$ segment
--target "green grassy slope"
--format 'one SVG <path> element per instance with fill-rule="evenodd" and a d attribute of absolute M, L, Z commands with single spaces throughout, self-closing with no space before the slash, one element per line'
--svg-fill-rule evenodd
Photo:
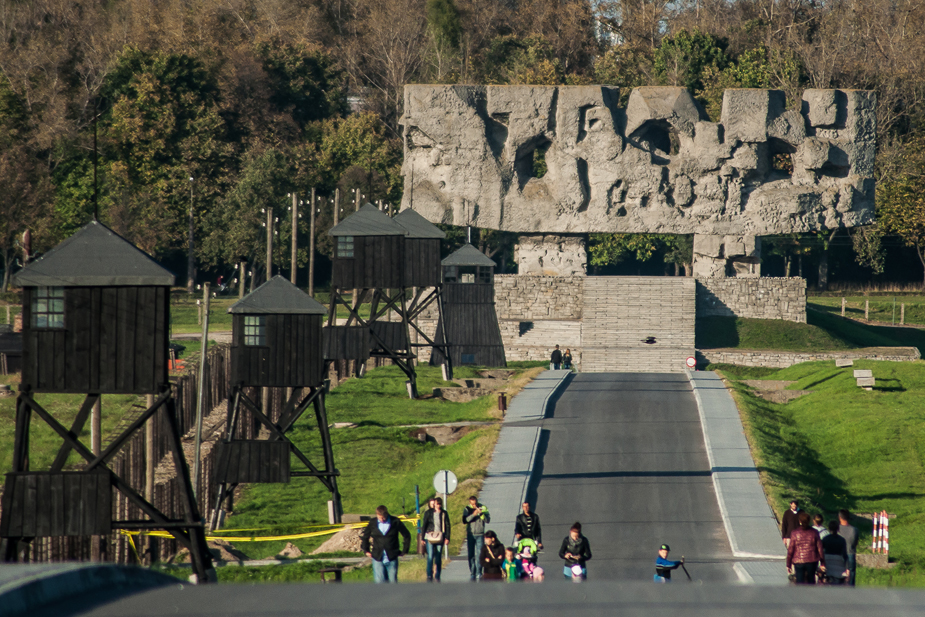
<path fill-rule="evenodd" d="M 898 516 L 891 525 L 891 558 L 899 564 L 892 570 L 862 570 L 859 583 L 925 586 L 925 515 L 921 508 L 925 487 L 925 362 L 908 363 L 856 361 L 854 368 L 872 369 L 878 386 L 870 392 L 857 388 L 851 369 L 836 369 L 831 362 L 806 363 L 776 371 L 765 371 L 761 378 L 797 381 L 790 387 L 813 392 L 782 406 L 757 398 L 745 384 L 733 382 L 734 393 L 768 496 L 774 508 L 781 513 L 792 495 L 801 500 L 810 512 L 821 512 L 830 520 L 841 507 L 857 512 L 887 511 Z M 730 378 L 756 378 L 755 371 L 728 367 L 723 373 Z M 862 550 L 869 552 L 870 522 L 861 520 Z"/>
<path fill-rule="evenodd" d="M 905 324 L 925 325 L 925 296 L 902 295 L 893 297 L 885 295 L 871 297 L 867 296 L 846 296 L 846 316 L 857 319 L 864 319 L 864 313 L 865 301 L 869 302 L 869 318 L 874 321 L 893 323 L 899 324 L 901 311 L 901 304 L 905 304 Z M 814 296 L 807 299 L 807 305 L 821 311 L 840 315 L 842 298 L 837 296 Z"/>

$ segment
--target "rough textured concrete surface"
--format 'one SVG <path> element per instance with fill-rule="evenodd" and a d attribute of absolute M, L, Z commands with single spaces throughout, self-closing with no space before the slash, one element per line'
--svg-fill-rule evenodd
<path fill-rule="evenodd" d="M 711 123 L 686 88 L 649 86 L 632 90 L 626 108 L 619 106 L 619 89 L 601 86 L 486 86 L 406 85 L 403 123 L 405 140 L 403 208 L 412 207 L 433 222 L 541 234 L 604 232 L 701 234 L 738 237 L 714 257 L 725 265 L 730 247 L 742 244 L 740 261 L 748 271 L 748 237 L 870 224 L 874 217 L 875 94 L 853 90 L 806 90 L 800 110 L 786 110 L 784 93 L 775 90 L 741 89 L 725 91 L 721 123 Z"/>

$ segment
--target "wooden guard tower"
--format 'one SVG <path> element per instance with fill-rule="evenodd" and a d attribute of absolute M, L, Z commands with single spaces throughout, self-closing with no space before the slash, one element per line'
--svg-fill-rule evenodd
<path fill-rule="evenodd" d="M 405 262 L 407 229 L 371 204 L 366 204 L 360 210 L 346 218 L 328 233 L 335 238 L 335 248 L 332 263 L 332 290 L 325 336 L 325 360 L 356 360 L 358 364 L 370 357 L 389 357 L 408 377 L 410 398 L 416 398 L 416 377 L 412 361 L 414 356 L 410 343 L 406 290 L 406 267 Z M 360 300 L 367 297 L 371 300 L 371 311 L 368 320 L 359 315 Z M 346 325 L 336 325 L 337 306 L 344 306 L 348 312 Z M 343 295 L 346 290 L 354 290 L 352 303 L 347 301 Z"/>
<path fill-rule="evenodd" d="M 324 403 L 325 391 L 325 364 L 322 352 L 322 321 L 327 309 L 279 275 L 227 309 L 232 315 L 231 389 L 225 437 L 218 445 L 215 473 L 218 490 L 213 518 L 214 525 L 221 504 L 241 482 L 289 483 L 291 477 L 316 476 L 332 494 L 335 513 L 339 513 L 339 499 L 332 447 Z M 309 406 L 313 406 L 323 447 L 324 466 L 320 470 L 286 435 Z M 245 389 L 252 387 L 292 387 L 292 393 L 276 422 L 248 396 Z M 269 432 L 269 438 L 262 440 L 235 439 L 236 429 L 242 420 L 242 408 L 247 410 Z M 306 470 L 290 470 L 291 454 L 305 466 Z"/>
<path fill-rule="evenodd" d="M 455 365 L 476 365 L 498 367 L 506 366 L 503 343 L 494 304 L 494 262 L 470 244 L 466 244 L 443 260 L 443 313 L 437 327 L 437 338 L 449 341 L 451 361 Z M 442 355 L 434 354 L 430 364 L 440 364 L 443 360 Z"/>
<path fill-rule="evenodd" d="M 408 234 L 405 238 L 405 265 L 404 282 L 406 288 L 411 288 L 410 295 L 411 299 L 407 306 L 407 317 L 410 327 L 426 342 L 422 343 L 411 342 L 411 348 L 432 347 L 431 356 L 439 350 L 446 359 L 446 379 L 452 379 L 452 367 L 447 339 L 437 336 L 432 339 L 418 326 L 418 318 L 431 304 L 436 304 L 439 317 L 443 319 L 442 273 L 441 268 L 441 240 L 445 238 L 445 233 L 412 209 L 405 209 L 392 219 L 407 230 Z"/>
<path fill-rule="evenodd" d="M 23 290 L 23 371 L 17 404 L 12 472 L 7 474 L 4 490 L 0 537 L 6 538 L 5 561 L 18 561 L 20 544 L 36 537 L 106 535 L 117 529 L 169 531 L 190 553 L 194 572 L 200 581 L 207 582 L 212 565 L 182 446 L 175 405 L 168 379 L 167 355 L 170 287 L 174 284 L 174 276 L 113 231 L 94 220 L 40 259 L 23 268 L 13 279 Z M 151 504 L 124 479 L 111 470 L 108 465 L 121 447 L 160 411 L 168 427 L 167 439 L 181 493 L 182 519 L 171 519 Z M 155 394 L 155 400 L 97 456 L 78 437 L 101 394 Z M 40 471 L 30 467 L 30 427 L 33 413 L 50 426 L 63 441 L 49 470 Z M 69 429 L 34 399 L 35 393 L 79 393 L 87 395 Z M 148 517 L 143 520 L 112 520 L 112 488 L 119 491 Z M 63 471 L 71 450 L 86 461 L 80 471 Z"/>

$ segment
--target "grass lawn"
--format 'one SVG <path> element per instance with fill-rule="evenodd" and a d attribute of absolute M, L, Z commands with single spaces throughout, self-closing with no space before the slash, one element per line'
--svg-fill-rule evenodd
<path fill-rule="evenodd" d="M 804 324 L 780 320 L 766 320 L 729 317 L 710 317 L 697 319 L 696 332 L 696 346 L 701 349 L 722 348 L 757 349 L 796 351 L 834 351 L 870 347 L 916 346 L 925 357 L 925 331 L 909 328 L 867 325 L 844 319 L 831 314 L 810 309 L 807 313 L 808 323 Z"/>
<path fill-rule="evenodd" d="M 869 319 L 875 321 L 899 324 L 900 320 L 901 304 L 905 304 L 905 324 L 925 325 L 925 296 L 919 295 L 879 295 L 877 296 L 845 296 L 846 302 L 846 316 L 856 319 L 864 319 L 865 300 L 869 302 Z M 815 296 L 807 299 L 807 305 L 818 310 L 840 315 L 842 296 Z M 895 300 L 895 315 L 894 312 L 894 298 Z"/>
<path fill-rule="evenodd" d="M 742 382 L 732 381 L 733 395 L 739 406 L 746 432 L 770 502 L 778 513 L 783 512 L 790 497 L 797 497 L 809 513 L 821 512 L 829 521 L 841 507 L 861 514 L 885 510 L 898 516 L 891 523 L 890 559 L 898 564 L 890 570 L 859 569 L 858 584 L 925 586 L 925 514 L 921 507 L 925 486 L 925 362 L 886 362 L 859 360 L 852 368 L 838 369 L 830 362 L 803 363 L 782 370 L 723 367 L 722 373 L 729 379 L 764 379 L 796 381 L 790 388 L 813 392 L 782 406 L 758 398 Z M 872 369 L 878 386 L 870 392 L 857 388 L 852 373 L 853 368 Z M 856 523 L 862 534 L 859 552 L 869 552 L 871 524 L 862 518 Z"/>
<path fill-rule="evenodd" d="M 293 582 L 304 583 L 320 583 L 320 569 L 336 566 L 336 562 L 318 561 L 307 561 L 303 563 L 254 567 L 244 567 L 230 566 L 217 569 L 219 583 L 247 584 L 260 583 L 286 583 Z M 176 566 L 157 564 L 152 569 L 178 578 L 186 581 L 191 573 L 191 569 Z M 371 567 L 365 567 L 343 573 L 343 582 L 372 581 L 372 574 Z M 400 575 L 404 574 L 404 570 L 400 570 Z"/>

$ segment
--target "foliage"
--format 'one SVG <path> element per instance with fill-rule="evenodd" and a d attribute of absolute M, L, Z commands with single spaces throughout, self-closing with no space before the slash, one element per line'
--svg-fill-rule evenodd
<path fill-rule="evenodd" d="M 563 69 L 550 44 L 540 36 L 518 37 L 514 35 L 508 35 L 493 39 L 479 61 L 481 78 L 484 82 L 492 84 L 533 85 L 555 85 L 564 83 L 564 74 Z"/>
<path fill-rule="evenodd" d="M 882 240 L 883 234 L 879 227 L 873 225 L 855 228 L 851 234 L 852 242 L 855 253 L 856 262 L 861 265 L 870 268 L 874 274 L 882 274 L 884 269 L 884 251 L 882 245 Z"/>
<path fill-rule="evenodd" d="M 884 232 L 897 235 L 907 246 L 914 247 L 920 261 L 925 269 L 925 173 L 922 165 L 925 160 L 925 138 L 918 137 L 906 145 L 907 152 L 901 171 L 879 183 L 877 187 L 877 214 L 879 225 Z"/>
<path fill-rule="evenodd" d="M 686 235 L 648 234 L 590 234 L 588 247 L 589 261 L 592 266 L 615 266 L 631 256 L 642 262 L 648 260 L 659 251 L 664 251 L 665 262 L 675 264 L 689 270 L 693 260 L 693 237 Z"/>
<path fill-rule="evenodd" d="M 683 29 L 670 36 L 664 38 L 654 54 L 653 67 L 655 77 L 664 85 L 682 86 L 692 90 L 702 89 L 704 73 L 708 68 L 721 72 L 730 61 L 726 53 L 727 42 L 717 37 L 695 30 L 691 32 Z"/>
<path fill-rule="evenodd" d="M 427 0 L 426 8 L 428 25 L 433 36 L 439 45 L 453 49 L 459 48 L 462 32 L 462 26 L 458 10 L 453 0 Z"/>

